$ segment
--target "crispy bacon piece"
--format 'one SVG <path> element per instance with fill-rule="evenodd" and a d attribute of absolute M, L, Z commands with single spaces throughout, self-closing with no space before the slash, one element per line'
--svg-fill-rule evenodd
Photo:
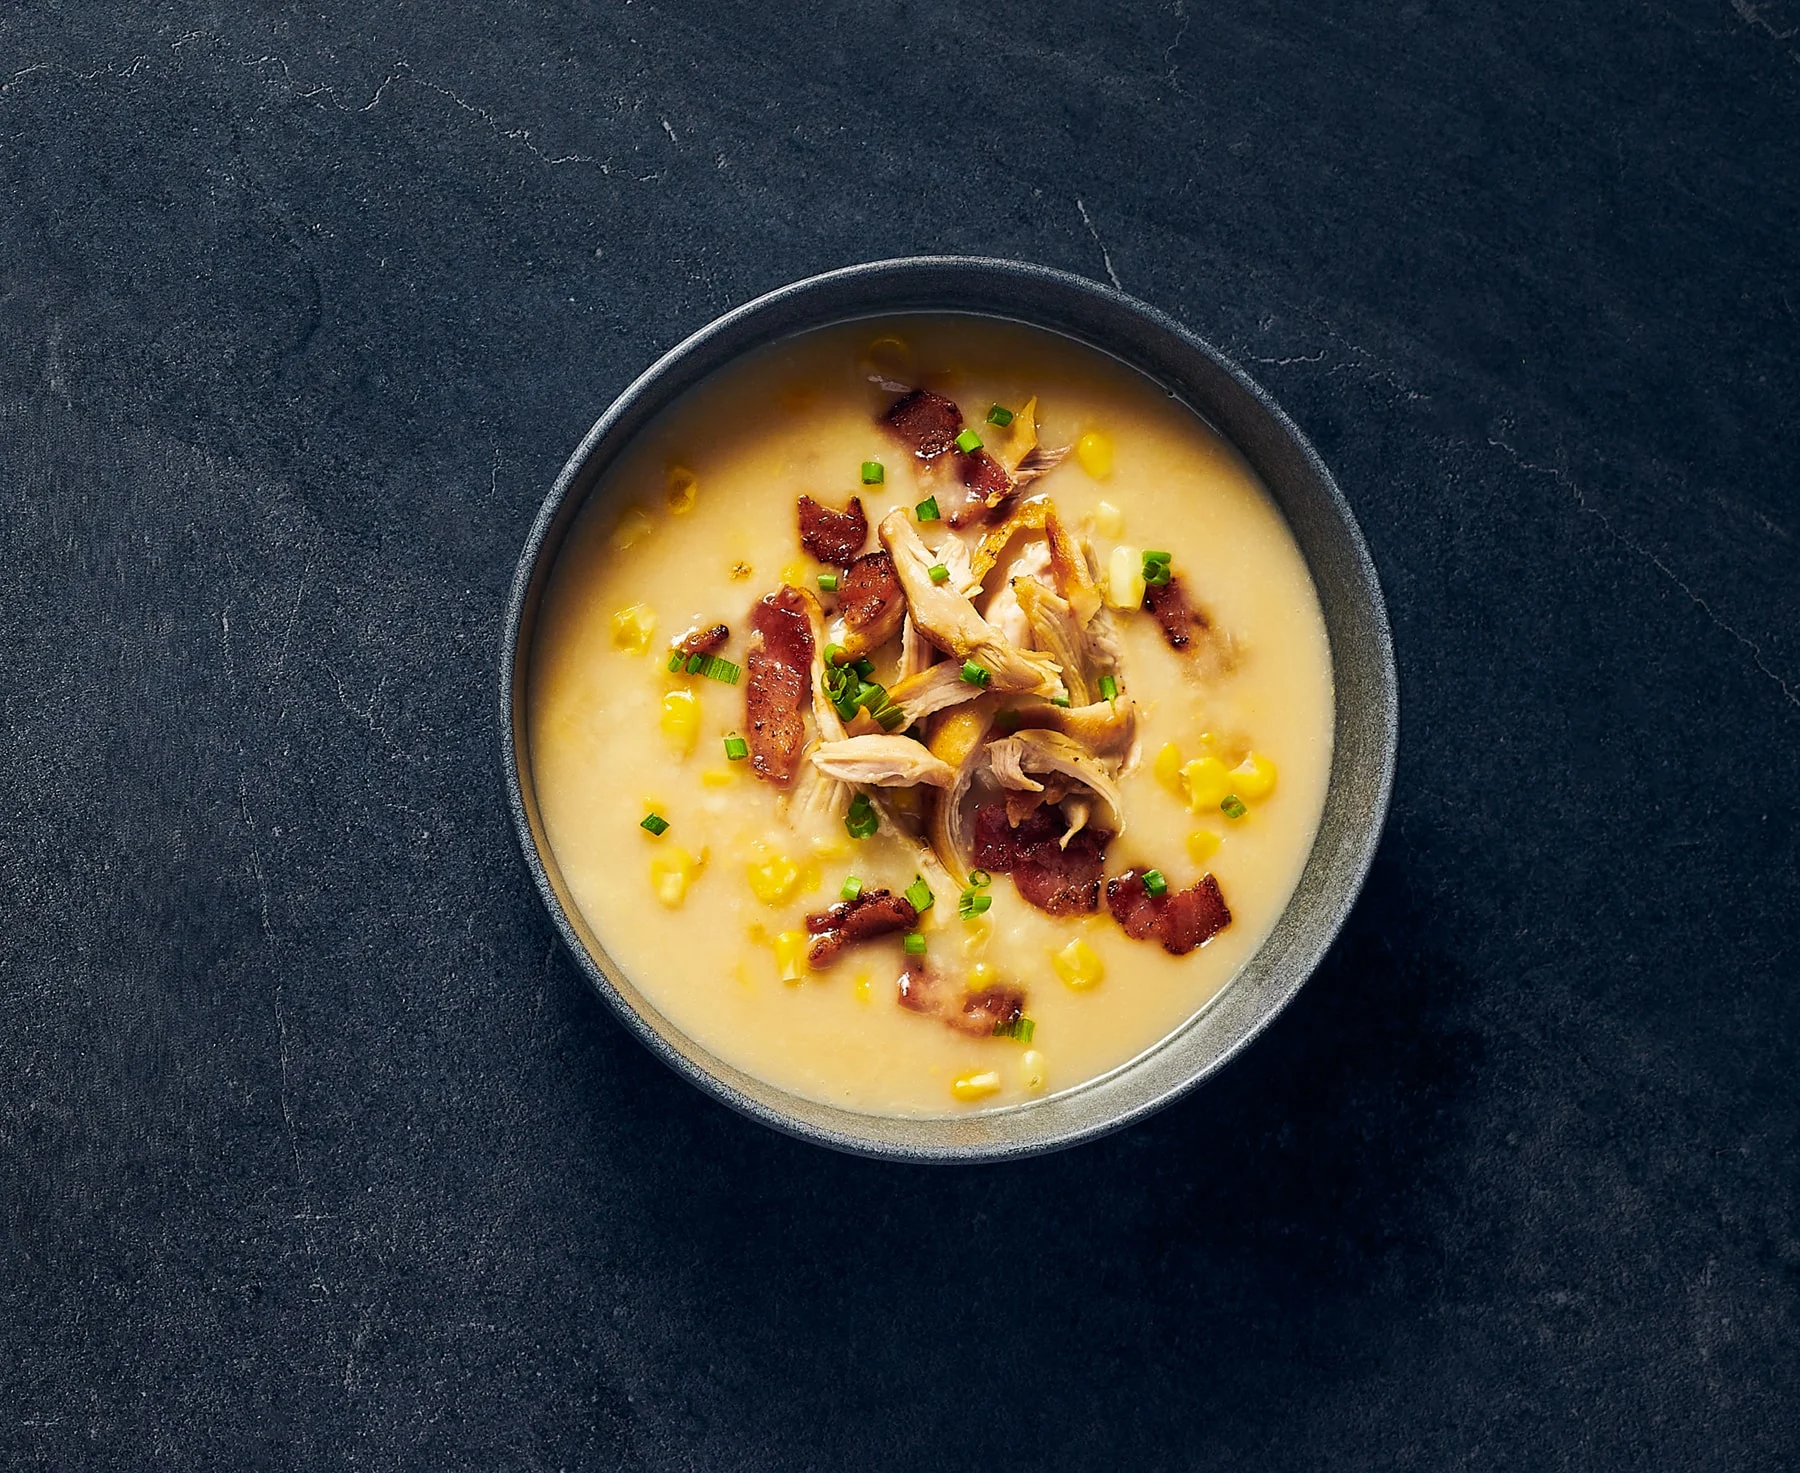
<path fill-rule="evenodd" d="M 1156 619 L 1168 644 L 1178 652 L 1188 649 L 1196 632 L 1203 633 L 1210 628 L 1210 622 L 1204 613 L 1189 606 L 1180 577 L 1171 577 L 1167 584 L 1146 586 L 1142 608 Z"/>
<path fill-rule="evenodd" d="M 839 608 L 847 629 L 858 637 L 854 642 L 860 650 L 874 650 L 898 632 L 907 610 L 905 597 L 891 556 L 885 549 L 862 555 L 850 563 L 839 585 Z"/>
<path fill-rule="evenodd" d="M 985 449 L 979 449 L 959 456 L 959 469 L 962 482 L 973 493 L 980 496 L 989 510 L 998 508 L 1016 489 L 1013 481 L 999 462 Z"/>
<path fill-rule="evenodd" d="M 842 567 L 860 552 L 867 538 L 868 522 L 859 497 L 851 496 L 843 512 L 835 511 L 817 502 L 807 495 L 801 495 L 797 501 L 800 539 L 804 550 L 819 562 Z"/>
<path fill-rule="evenodd" d="M 728 642 L 730 635 L 729 627 L 724 622 L 707 627 L 697 627 L 682 637 L 674 648 L 684 656 L 713 654 Z"/>
<path fill-rule="evenodd" d="M 1107 881 L 1108 908 L 1115 919 L 1132 939 L 1156 938 L 1170 954 L 1183 955 L 1202 945 L 1231 923 L 1231 917 L 1216 879 L 1209 873 L 1185 890 L 1165 892 L 1162 896 L 1150 896 L 1140 872 L 1133 870 Z"/>
<path fill-rule="evenodd" d="M 1026 996 L 1022 989 L 995 984 L 974 993 L 960 994 L 947 978 L 930 969 L 923 960 L 914 959 L 897 981 L 897 999 L 900 1005 L 912 1011 L 938 1017 L 952 1029 L 973 1036 L 991 1036 L 998 1027 L 1016 1022 L 1023 1014 Z"/>
<path fill-rule="evenodd" d="M 1013 1024 L 1024 1014 L 1025 994 L 1021 989 L 995 984 L 966 996 L 960 1013 L 946 1020 L 953 1028 L 972 1035 L 989 1036 L 999 1027 Z"/>
<path fill-rule="evenodd" d="M 752 767 L 758 778 L 783 788 L 791 784 L 805 741 L 804 713 L 809 703 L 813 642 L 805 596 L 786 584 L 754 605 L 751 616 L 752 637 L 747 657 L 746 712 Z"/>
<path fill-rule="evenodd" d="M 882 423 L 921 459 L 932 459 L 950 450 L 963 427 L 963 417 L 957 405 L 947 397 L 925 389 L 914 389 L 897 400 L 883 416 Z"/>
<path fill-rule="evenodd" d="M 809 961 L 813 967 L 821 969 L 832 964 L 844 948 L 883 935 L 912 929 L 918 922 L 918 913 L 910 901 L 885 889 L 861 892 L 853 901 L 836 903 L 825 911 L 806 915 L 806 930 L 815 937 L 809 945 Z"/>
<path fill-rule="evenodd" d="M 1065 846 L 1058 842 L 1066 825 L 1059 810 L 1045 805 L 1026 815 L 1015 829 L 1009 822 L 1005 803 L 980 804 L 975 813 L 974 850 L 977 865 L 990 871 L 1010 873 L 1021 897 L 1037 908 L 1055 916 L 1097 910 L 1106 848 L 1113 835 L 1105 830 L 1084 829 L 1074 835 Z"/>

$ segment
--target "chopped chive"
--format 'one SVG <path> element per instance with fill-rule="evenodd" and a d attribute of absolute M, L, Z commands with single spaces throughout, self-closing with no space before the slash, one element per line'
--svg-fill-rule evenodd
<path fill-rule="evenodd" d="M 960 917 L 966 920 L 974 918 L 986 912 L 992 905 L 992 896 L 971 889 L 963 892 L 959 900 L 958 912 Z"/>
<path fill-rule="evenodd" d="M 856 703 L 852 694 L 848 693 L 831 697 L 831 703 L 841 719 L 848 722 L 854 718 L 859 708 Z"/>
<path fill-rule="evenodd" d="M 1020 716 L 1018 710 L 1011 708 L 1006 708 L 994 713 L 994 729 L 1004 736 L 1010 735 L 1018 729 Z"/>
<path fill-rule="evenodd" d="M 1062 708 L 1070 708 L 1072 704 L 1071 698 L 1066 694 L 1051 698 L 1050 703 L 1054 706 Z"/>
<path fill-rule="evenodd" d="M 940 585 L 948 581 L 950 574 L 948 568 L 942 564 L 935 564 L 928 569 L 929 578 L 933 584 Z"/>
<path fill-rule="evenodd" d="M 1220 802 L 1220 807 L 1227 817 L 1235 820 L 1244 817 L 1247 811 L 1245 804 L 1233 793 Z"/>
<path fill-rule="evenodd" d="M 889 703 L 870 713 L 884 731 L 891 733 L 898 730 L 906 724 L 906 714 L 903 708 Z"/>
<path fill-rule="evenodd" d="M 1154 565 L 1169 565 L 1172 561 L 1172 555 L 1169 551 L 1151 550 L 1145 550 L 1142 555 L 1144 564 L 1147 567 Z"/>
<path fill-rule="evenodd" d="M 915 931 L 905 934 L 903 946 L 906 953 L 912 955 L 923 955 L 926 950 L 926 939 L 923 933 Z"/>
<path fill-rule="evenodd" d="M 915 510 L 916 519 L 921 523 L 941 520 L 941 514 L 936 498 L 932 496 L 927 498 L 916 505 Z"/>
<path fill-rule="evenodd" d="M 934 894 L 922 876 L 916 875 L 914 880 L 903 893 L 916 911 L 921 914 L 933 906 L 935 899 Z"/>
<path fill-rule="evenodd" d="M 1118 689 L 1116 678 L 1110 674 L 1100 676 L 1098 684 L 1101 697 L 1109 702 L 1117 701 Z"/>
<path fill-rule="evenodd" d="M 686 658 L 680 650 L 676 648 L 670 655 L 667 666 L 668 671 L 672 673 L 678 672 L 683 668 Z"/>
<path fill-rule="evenodd" d="M 849 668 L 865 681 L 872 678 L 874 671 L 874 665 L 868 658 L 864 657 L 852 662 Z"/>
<path fill-rule="evenodd" d="M 670 823 L 652 810 L 638 825 L 654 836 L 660 836 L 670 827 Z"/>
<path fill-rule="evenodd" d="M 1035 1021 L 1029 1017 L 1021 1015 L 1017 1018 L 996 1024 L 992 1036 L 1012 1038 L 1024 1043 L 1031 1043 L 1035 1030 Z"/>
<path fill-rule="evenodd" d="M 863 888 L 863 882 L 859 877 L 852 875 L 846 878 L 840 891 L 840 898 L 846 902 L 853 902 L 859 897 Z"/>
<path fill-rule="evenodd" d="M 685 667 L 686 673 L 692 674 L 700 672 L 705 663 L 706 657 L 697 653 L 687 656 Z"/>
<path fill-rule="evenodd" d="M 988 423 L 1000 427 L 1004 427 L 1010 424 L 1014 417 L 1013 411 L 995 402 L 988 412 L 986 418 Z"/>
<path fill-rule="evenodd" d="M 861 482 L 866 485 L 875 485 L 883 483 L 885 474 L 883 462 L 871 460 L 862 462 L 861 467 Z"/>
<path fill-rule="evenodd" d="M 983 443 L 978 433 L 972 428 L 965 428 L 957 437 L 955 443 L 958 449 L 965 453 L 971 453 L 981 448 Z"/>
<path fill-rule="evenodd" d="M 1159 869 L 1152 868 L 1143 872 L 1141 877 L 1146 892 L 1153 897 L 1160 897 L 1166 893 L 1168 886 L 1167 879 Z"/>
<path fill-rule="evenodd" d="M 961 672 L 961 680 L 979 688 L 985 688 L 991 683 L 991 673 L 980 664 L 972 660 L 965 660 Z"/>
<path fill-rule="evenodd" d="M 840 656 L 844 654 L 844 648 L 839 644 L 831 643 L 826 646 L 824 653 L 824 661 L 827 666 L 835 664 Z"/>
<path fill-rule="evenodd" d="M 699 671 L 703 676 L 731 685 L 736 685 L 742 673 L 739 666 L 716 655 L 709 655 L 704 658 Z"/>
<path fill-rule="evenodd" d="M 971 871 L 968 877 L 969 886 L 976 889 L 985 888 L 992 883 L 992 874 L 984 869 L 977 868 Z"/>
<path fill-rule="evenodd" d="M 744 760 L 748 755 L 749 750 L 747 742 L 735 733 L 731 733 L 724 738 L 724 751 L 728 761 L 737 761 Z"/>
<path fill-rule="evenodd" d="M 862 839 L 872 836 L 877 830 L 879 819 L 867 795 L 859 792 L 852 801 L 845 820 L 846 829 L 853 838 Z"/>
<path fill-rule="evenodd" d="M 817 582 L 821 591 L 829 593 L 838 592 L 839 580 L 837 573 L 820 573 L 817 578 Z"/>

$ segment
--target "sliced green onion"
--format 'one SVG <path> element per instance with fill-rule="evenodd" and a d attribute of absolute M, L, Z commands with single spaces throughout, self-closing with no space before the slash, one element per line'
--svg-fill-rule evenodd
<path fill-rule="evenodd" d="M 668 671 L 672 673 L 681 671 L 685 663 L 686 656 L 677 648 L 670 655 L 667 666 Z"/>
<path fill-rule="evenodd" d="M 1245 804 L 1233 793 L 1220 802 L 1220 807 L 1227 817 L 1235 820 L 1244 817 L 1247 811 Z"/>
<path fill-rule="evenodd" d="M 993 1031 L 993 1036 L 1012 1038 L 1027 1044 L 1032 1041 L 1035 1030 L 1035 1021 L 1027 1016 L 1022 1015 L 1017 1018 L 997 1024 Z"/>
<path fill-rule="evenodd" d="M 966 428 L 957 437 L 955 443 L 958 449 L 965 453 L 971 453 L 981 448 L 983 443 L 978 433 L 972 428 Z"/>
<path fill-rule="evenodd" d="M 669 822 L 653 811 L 640 821 L 640 826 L 654 836 L 661 836 L 670 826 Z"/>
<path fill-rule="evenodd" d="M 852 875 L 846 878 L 840 891 L 840 898 L 846 902 L 856 901 L 863 889 L 863 882 L 859 877 Z"/>
<path fill-rule="evenodd" d="M 820 573 L 816 579 L 821 592 L 834 593 L 838 591 L 839 583 L 839 576 L 835 573 Z"/>
<path fill-rule="evenodd" d="M 935 564 L 928 569 L 928 576 L 933 584 L 940 585 L 948 581 L 950 574 L 948 568 L 942 564 Z"/>
<path fill-rule="evenodd" d="M 685 666 L 686 673 L 692 674 L 699 673 L 703 667 L 707 657 L 696 653 L 688 655 Z"/>
<path fill-rule="evenodd" d="M 871 460 L 862 462 L 861 467 L 861 482 L 866 485 L 875 485 L 883 483 L 885 474 L 883 462 Z"/>
<path fill-rule="evenodd" d="M 845 820 L 846 829 L 853 838 L 862 839 L 872 836 L 877 830 L 879 819 L 867 795 L 859 792 L 852 801 Z"/>
<path fill-rule="evenodd" d="M 844 648 L 839 644 L 831 643 L 826 646 L 823 658 L 825 663 L 828 667 L 834 665 L 840 656 L 844 654 Z"/>
<path fill-rule="evenodd" d="M 724 739 L 724 751 L 728 761 L 737 761 L 744 760 L 748 755 L 749 750 L 747 742 L 736 733 L 727 735 Z"/>
<path fill-rule="evenodd" d="M 985 888 L 991 885 L 993 877 L 989 871 L 978 868 L 971 871 L 968 877 L 969 886 L 976 889 Z"/>
<path fill-rule="evenodd" d="M 903 708 L 888 702 L 870 713 L 884 731 L 892 733 L 906 725 L 906 714 Z"/>
<path fill-rule="evenodd" d="M 1100 676 L 1098 684 L 1101 697 L 1109 702 L 1117 701 L 1118 689 L 1116 678 L 1110 674 Z"/>
<path fill-rule="evenodd" d="M 1013 411 L 995 402 L 988 412 L 986 418 L 988 423 L 1000 427 L 1004 427 L 1010 424 L 1014 417 Z"/>
<path fill-rule="evenodd" d="M 922 932 L 908 932 L 904 937 L 903 946 L 906 953 L 912 955 L 923 955 L 926 950 L 926 939 Z"/>
<path fill-rule="evenodd" d="M 1049 702 L 1054 706 L 1062 708 L 1069 708 L 1073 705 L 1071 699 L 1067 694 L 1057 697 L 1052 697 Z"/>
<path fill-rule="evenodd" d="M 882 704 L 885 697 L 885 690 L 878 684 L 864 681 L 859 684 L 855 692 L 854 703 L 857 708 L 872 709 Z"/>
<path fill-rule="evenodd" d="M 934 904 L 935 898 L 930 886 L 920 875 L 916 875 L 914 881 L 904 891 L 905 898 L 913 905 L 915 911 L 922 914 Z"/>
<path fill-rule="evenodd" d="M 741 674 L 740 666 L 716 655 L 709 655 L 704 658 L 699 671 L 705 677 L 731 685 L 737 684 Z"/>
<path fill-rule="evenodd" d="M 941 514 L 936 498 L 932 496 L 917 504 L 915 508 L 915 516 L 920 523 L 936 521 L 941 519 Z"/>
<path fill-rule="evenodd" d="M 1141 877 L 1145 889 L 1150 896 L 1159 897 L 1165 894 L 1168 888 L 1168 883 L 1166 878 L 1160 870 L 1153 868 L 1143 872 Z"/>
<path fill-rule="evenodd" d="M 841 720 L 850 721 L 855 717 L 859 708 L 854 699 L 853 692 L 830 696 L 831 702 Z"/>
<path fill-rule="evenodd" d="M 962 919 L 972 919 L 986 912 L 991 906 L 993 897 L 971 889 L 963 892 L 959 900 L 958 913 Z"/>
<path fill-rule="evenodd" d="M 868 658 L 864 657 L 852 662 L 849 668 L 865 681 L 873 677 L 874 665 Z"/>
<path fill-rule="evenodd" d="M 1145 568 L 1155 565 L 1169 565 L 1172 561 L 1172 552 L 1157 550 L 1145 550 L 1142 555 Z"/>
<path fill-rule="evenodd" d="M 985 688 L 990 684 L 991 674 L 985 667 L 972 660 L 965 660 L 961 672 L 961 680 L 979 688 Z"/>

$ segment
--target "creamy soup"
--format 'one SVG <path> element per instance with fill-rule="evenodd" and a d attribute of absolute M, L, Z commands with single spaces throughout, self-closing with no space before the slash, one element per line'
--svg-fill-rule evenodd
<path fill-rule="evenodd" d="M 1308 857 L 1325 796 L 1334 710 L 1329 654 L 1316 594 L 1288 529 L 1243 459 L 1196 416 L 1140 376 L 1095 351 L 1033 329 L 975 318 L 910 316 L 836 327 L 774 344 L 712 377 L 663 414 L 609 472 L 572 529 L 548 584 L 531 654 L 527 700 L 530 774 L 552 855 L 588 926 L 653 1007 L 711 1052 L 774 1085 L 858 1112 L 944 1114 L 1020 1103 L 1077 1085 L 1124 1064 L 1181 1025 L 1224 988 L 1277 921 Z"/>

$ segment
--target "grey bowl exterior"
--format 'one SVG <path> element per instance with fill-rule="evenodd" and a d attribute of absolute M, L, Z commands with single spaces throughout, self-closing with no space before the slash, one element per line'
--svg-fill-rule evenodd
<path fill-rule="evenodd" d="M 1316 968 L 1347 917 L 1372 862 L 1389 803 L 1397 742 L 1397 690 L 1390 631 L 1377 577 L 1356 522 L 1329 472 L 1300 431 L 1261 388 L 1219 352 L 1155 309 L 1092 281 L 1036 265 L 984 258 L 920 257 L 849 266 L 783 287 L 724 315 L 664 355 L 613 401 L 566 463 L 530 530 L 512 586 L 500 657 L 501 730 L 506 791 L 523 857 L 555 926 L 595 990 L 654 1054 L 706 1092 L 753 1119 L 818 1144 L 863 1155 L 924 1163 L 996 1161 L 1062 1148 L 1110 1132 L 1161 1108 L 1217 1070 L 1270 1022 Z M 537 809 L 524 730 L 529 654 L 540 599 L 565 533 L 602 476 L 626 444 L 665 407 L 716 369 L 773 340 L 838 322 L 913 312 L 963 312 L 1024 322 L 1080 340 L 1132 366 L 1209 420 L 1251 463 L 1282 511 L 1313 575 L 1328 632 L 1336 692 L 1334 753 L 1322 822 L 1295 894 L 1266 942 L 1213 1001 L 1157 1045 L 1099 1078 L 1044 1098 L 975 1115 L 920 1118 L 867 1115 L 802 1098 L 748 1075 L 688 1039 L 654 1009 L 589 930 L 556 868 Z"/>

